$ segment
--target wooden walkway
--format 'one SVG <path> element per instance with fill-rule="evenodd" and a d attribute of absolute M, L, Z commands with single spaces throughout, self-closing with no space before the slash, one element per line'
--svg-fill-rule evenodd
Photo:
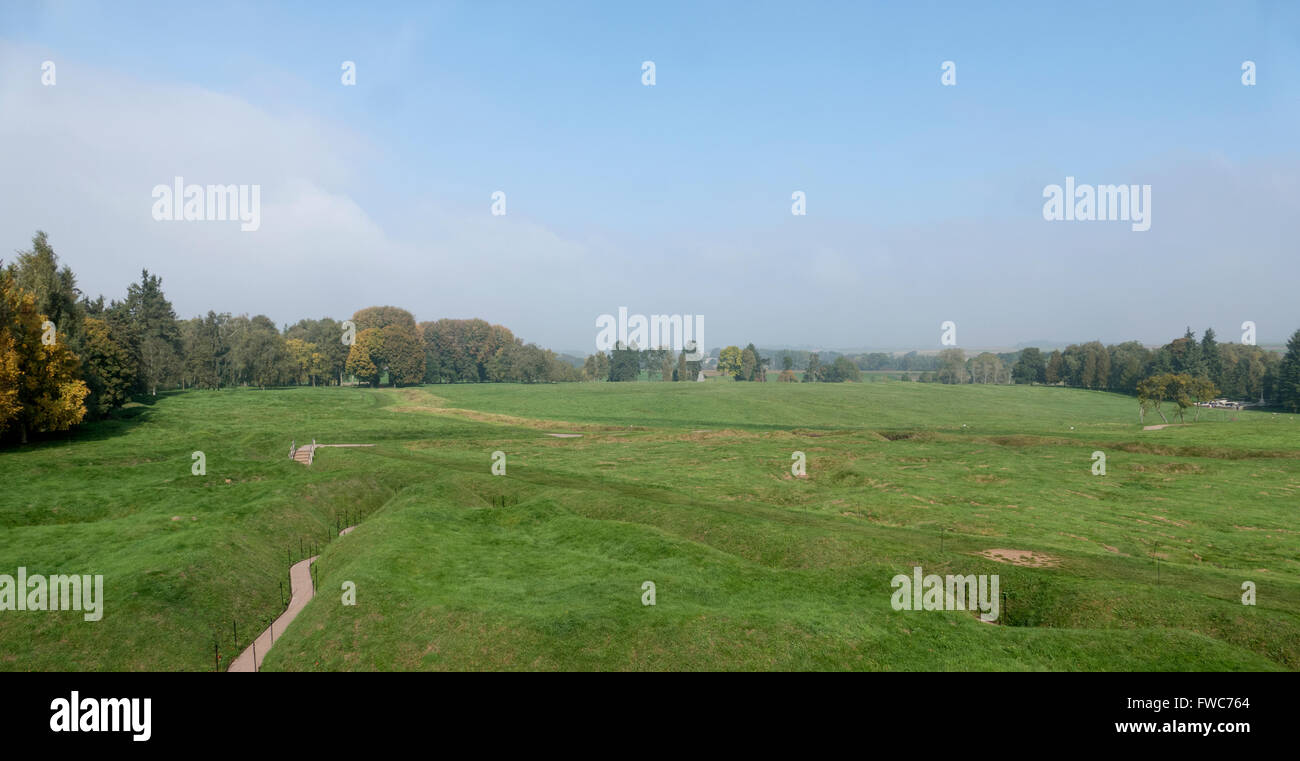
<path fill-rule="evenodd" d="M 376 445 L 372 444 L 318 444 L 314 443 L 300 447 L 291 446 L 290 458 L 306 466 L 310 466 L 314 460 L 314 453 L 317 448 L 336 447 L 342 448 L 351 447 L 372 447 Z"/>

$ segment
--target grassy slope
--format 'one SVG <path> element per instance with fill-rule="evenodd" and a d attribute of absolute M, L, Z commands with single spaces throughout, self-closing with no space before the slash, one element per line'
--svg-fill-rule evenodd
<path fill-rule="evenodd" d="M 226 658 L 234 651 L 229 618 L 239 617 L 241 646 L 279 609 L 278 583 L 300 536 L 322 536 L 343 508 L 367 512 L 360 529 L 325 550 L 320 565 L 321 595 L 278 642 L 265 666 L 286 669 L 649 668 L 1078 669 L 1300 669 L 1300 590 L 1294 500 L 1299 470 L 1294 416 L 1258 415 L 1150 432 L 1138 431 L 1133 400 L 1108 394 L 1050 388 L 952 387 L 886 382 L 869 384 L 593 384 L 550 386 L 459 386 L 380 392 L 328 389 L 186 393 L 163 398 L 133 420 L 94 426 L 71 441 L 0 453 L 0 474 L 7 486 L 0 511 L 0 572 L 104 572 L 109 596 L 104 621 L 84 624 L 78 614 L 0 613 L 0 668 L 211 668 L 214 630 Z M 893 612 L 888 580 L 919 561 L 928 573 L 999 573 L 1009 600 L 1003 626 L 989 626 L 964 613 Z M 378 444 L 374 450 L 322 450 L 310 471 L 286 460 L 288 438 Z M 991 547 L 1033 550 L 1059 559 L 1056 569 L 1020 568 L 977 556 Z M 807 452 L 809 479 L 789 479 L 790 454 Z M 499 448 L 508 454 L 508 476 L 489 475 L 489 454 Z M 1240 605 L 1240 584 L 1249 578 L 1260 586 L 1257 607 Z M 337 590 L 345 579 L 357 583 L 358 606 L 342 607 Z M 1107 477 L 1092 477 L 1090 453 L 1100 448 L 1109 457 Z M 208 476 L 191 477 L 189 452 L 207 452 Z M 641 583 L 657 583 L 657 606 L 641 606 Z M 542 431 L 582 431 L 584 438 L 554 439 Z"/>

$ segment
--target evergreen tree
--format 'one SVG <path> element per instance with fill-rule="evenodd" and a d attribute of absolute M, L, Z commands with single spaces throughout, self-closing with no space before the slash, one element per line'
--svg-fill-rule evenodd
<path fill-rule="evenodd" d="M 1200 355 L 1206 377 L 1217 387 L 1221 389 L 1224 385 L 1222 359 L 1216 339 L 1216 335 L 1213 328 L 1207 328 L 1203 334 L 1200 346 Z"/>
<path fill-rule="evenodd" d="M 1274 393 L 1279 403 L 1286 409 L 1293 412 L 1300 411 L 1300 330 L 1297 330 L 1289 339 L 1286 352 L 1276 373 Z"/>

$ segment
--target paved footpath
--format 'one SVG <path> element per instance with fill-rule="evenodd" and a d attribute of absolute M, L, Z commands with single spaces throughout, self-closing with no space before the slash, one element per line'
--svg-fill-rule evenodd
<path fill-rule="evenodd" d="M 281 636 L 288 626 L 314 596 L 310 565 L 320 556 L 313 556 L 291 566 L 290 572 L 291 586 L 291 599 L 287 608 L 268 628 L 256 637 L 254 643 L 236 658 L 229 668 L 228 672 L 251 672 L 259 670 L 276 637 Z M 351 526 L 340 531 L 340 537 L 349 533 L 357 526 Z"/>

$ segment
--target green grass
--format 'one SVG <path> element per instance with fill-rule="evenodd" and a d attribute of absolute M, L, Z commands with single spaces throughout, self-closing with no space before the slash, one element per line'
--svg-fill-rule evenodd
<path fill-rule="evenodd" d="M 949 386 L 884 381 L 858 384 L 682 383 L 433 386 L 397 391 L 329 388 L 176 393 L 56 441 L 0 452 L 0 573 L 103 573 L 107 598 L 102 622 L 84 622 L 78 612 L 0 612 L 0 669 L 211 669 L 216 639 L 224 664 L 281 610 L 279 586 L 304 537 L 323 543 L 345 511 L 362 516 L 358 530 L 321 548 L 320 594 L 277 640 L 266 669 L 715 669 L 1300 670 L 1300 534 L 1295 517 L 1300 461 L 1297 416 L 1255 413 L 1142 432 L 1134 399 L 1111 394 L 1047 387 Z M 999 626 L 982 623 L 972 613 L 892 611 L 890 579 L 919 563 L 928 573 L 999 574 L 1008 603 Z M 375 444 L 375 449 L 322 449 L 310 470 L 287 459 L 289 440 Z M 989 549 L 1027 550 L 1053 557 L 1053 567 L 1020 567 L 980 556 Z M 789 477 L 793 451 L 807 453 L 808 479 Z M 490 475 L 491 452 L 506 451 L 508 475 Z M 206 452 L 207 476 L 191 476 L 191 451 Z M 1241 605 L 1241 583 L 1257 583 L 1258 605 Z M 340 604 L 342 582 L 356 583 L 358 605 Z M 1107 454 L 1107 476 L 1090 474 L 1095 449 Z M 643 607 L 641 584 L 656 583 L 657 605 Z M 546 432 L 582 432 L 582 438 L 552 438 Z"/>

